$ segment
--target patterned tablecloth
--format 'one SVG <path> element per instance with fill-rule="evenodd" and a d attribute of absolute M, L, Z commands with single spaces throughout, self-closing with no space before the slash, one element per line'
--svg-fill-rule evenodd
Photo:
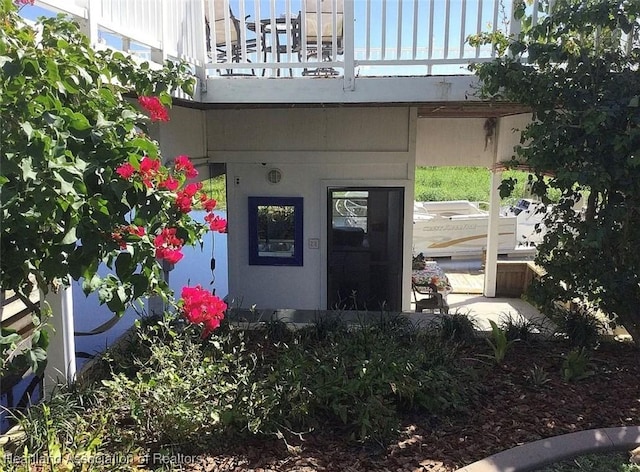
<path fill-rule="evenodd" d="M 422 269 L 416 269 L 412 270 L 412 282 L 416 285 L 426 285 L 430 283 L 434 283 L 438 287 L 438 291 L 444 295 L 448 295 L 452 290 L 449 280 L 442 268 L 434 261 L 425 261 L 425 267 Z"/>

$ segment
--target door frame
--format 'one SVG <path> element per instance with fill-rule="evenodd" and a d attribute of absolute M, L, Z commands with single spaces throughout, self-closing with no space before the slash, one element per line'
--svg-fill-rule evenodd
<path fill-rule="evenodd" d="M 412 180 L 362 180 L 348 179 L 344 180 L 328 179 L 320 181 L 319 205 L 320 209 L 320 233 L 322 237 L 320 247 L 319 279 L 320 283 L 320 303 L 321 309 L 328 310 L 327 306 L 328 246 L 327 236 L 328 232 L 329 218 L 326 202 L 329 188 L 336 187 L 356 187 L 383 188 L 387 187 L 404 188 L 404 215 L 402 253 L 402 311 L 410 311 L 411 301 L 410 297 L 411 289 L 411 269 L 413 229 L 413 218 L 407 215 L 413 215 L 414 184 Z"/>

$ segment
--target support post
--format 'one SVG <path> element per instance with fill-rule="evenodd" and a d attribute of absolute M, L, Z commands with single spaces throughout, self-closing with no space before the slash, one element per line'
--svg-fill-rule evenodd
<path fill-rule="evenodd" d="M 502 180 L 502 171 L 491 170 L 491 177 L 489 220 L 487 239 L 487 244 L 485 265 L 484 288 L 483 296 L 488 297 L 495 297 L 496 292 L 497 272 L 497 260 L 498 252 L 500 204 L 499 187 Z"/>
<path fill-rule="evenodd" d="M 165 306 L 162 297 L 158 296 L 151 296 L 148 300 L 148 308 L 150 316 L 162 316 L 165 310 Z M 161 260 L 160 263 L 162 267 L 163 273 L 163 279 L 168 285 L 169 281 L 170 271 L 174 269 L 174 265 L 169 263 L 165 260 Z"/>
<path fill-rule="evenodd" d="M 51 333 L 49 346 L 47 355 L 48 359 L 44 377 L 44 384 L 45 392 L 49 392 L 58 383 L 73 383 L 76 379 L 76 365 L 73 308 L 73 297 L 72 286 L 67 287 L 60 287 L 56 294 L 52 290 L 44 298 L 52 311 L 50 323 L 55 331 Z"/>
<path fill-rule="evenodd" d="M 355 91 L 355 66 L 354 43 L 355 28 L 354 21 L 354 2 L 349 1 L 344 3 L 344 18 L 343 33 L 344 65 L 344 83 L 343 87 L 344 91 Z"/>

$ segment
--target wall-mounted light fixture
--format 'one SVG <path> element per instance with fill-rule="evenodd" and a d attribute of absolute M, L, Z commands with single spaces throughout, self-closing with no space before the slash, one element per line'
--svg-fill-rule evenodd
<path fill-rule="evenodd" d="M 282 179 L 282 173 L 280 169 L 275 168 L 271 168 L 267 173 L 266 177 L 268 182 L 272 184 L 278 184 Z"/>

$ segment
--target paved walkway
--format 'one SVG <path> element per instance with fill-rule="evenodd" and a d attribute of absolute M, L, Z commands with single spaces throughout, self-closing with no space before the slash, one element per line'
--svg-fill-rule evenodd
<path fill-rule="evenodd" d="M 489 321 L 492 320 L 499 325 L 501 321 L 507 317 L 518 318 L 535 321 L 550 329 L 551 327 L 550 322 L 532 305 L 519 298 L 488 298 L 478 294 L 466 294 L 452 293 L 447 296 L 447 302 L 449 305 L 449 314 L 456 313 L 467 314 L 475 320 L 478 330 L 485 331 L 490 331 L 491 327 Z M 423 320 L 426 322 L 439 316 L 426 313 L 420 314 L 416 314 L 410 315 L 411 319 L 418 322 Z"/>
<path fill-rule="evenodd" d="M 542 322 L 545 318 L 534 306 L 523 300 L 518 298 L 488 298 L 481 295 L 471 294 L 462 294 L 452 293 L 447 296 L 447 301 L 449 305 L 449 313 L 454 313 L 456 312 L 468 314 L 474 318 L 478 324 L 478 329 L 483 330 L 491 330 L 489 320 L 499 323 L 506 316 L 519 317 L 529 320 Z"/>
<path fill-rule="evenodd" d="M 619 427 L 587 430 L 549 438 L 525 444 L 491 456 L 457 470 L 457 472 L 520 472 L 533 471 L 547 465 L 589 453 L 604 453 L 614 451 L 629 451 L 640 445 L 640 427 Z"/>

